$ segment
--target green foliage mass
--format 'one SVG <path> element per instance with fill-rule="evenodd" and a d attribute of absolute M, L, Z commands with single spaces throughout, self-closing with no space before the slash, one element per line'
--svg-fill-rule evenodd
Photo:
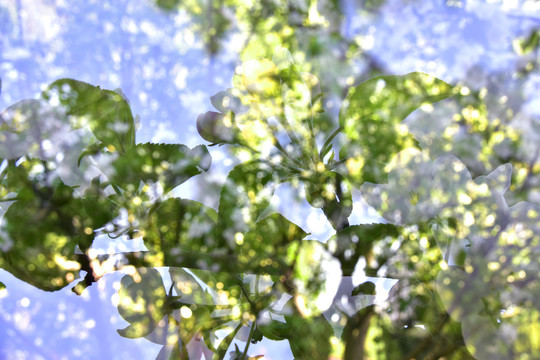
<path fill-rule="evenodd" d="M 362 358 L 465 359 L 490 355 L 492 347 L 509 356 L 519 353 L 538 355 L 537 263 L 532 260 L 538 251 L 540 208 L 528 202 L 509 207 L 504 196 L 512 181 L 512 167 L 504 165 L 485 176 L 473 179 L 465 164 L 455 157 L 436 156 L 423 149 L 403 121 L 415 110 L 430 109 L 449 97 L 459 98 L 460 90 L 426 73 L 378 76 L 350 88 L 334 124 L 325 117 L 323 96 L 317 77 L 301 70 L 287 49 L 279 46 L 271 59 L 249 60 L 237 68 L 232 87 L 210 98 L 217 112 L 205 112 L 196 120 L 200 136 L 214 145 L 224 145 L 240 162 L 229 172 L 222 187 L 217 211 L 199 202 L 174 196 L 174 189 L 191 178 L 212 170 L 210 153 L 203 144 L 192 149 L 180 144 L 137 144 L 135 136 L 136 121 L 124 94 L 70 79 L 57 80 L 41 93 L 41 100 L 21 102 L 4 111 L 0 127 L 1 153 L 0 196 L 3 214 L 0 232 L 0 266 L 20 279 L 44 291 L 55 291 L 70 285 L 84 269 L 86 278 L 72 288 L 78 294 L 109 271 L 125 271 L 119 291 L 118 312 L 130 324 L 117 332 L 125 338 L 145 338 L 163 346 L 158 358 L 186 359 L 195 346 L 217 358 L 249 358 L 250 345 L 265 339 L 288 342 L 295 359 Z M 308 232 L 274 209 L 275 191 L 283 184 L 301 188 L 299 200 L 324 216 L 336 231 L 329 239 L 307 239 Z M 98 236 L 114 240 L 142 238 L 147 251 L 124 252 L 111 266 L 109 256 L 96 256 L 91 245 Z M 350 224 L 357 201 L 355 189 L 386 219 L 376 224 Z M 504 342 L 504 330 L 517 334 L 514 343 Z M 157 4 L 168 10 L 181 5 L 171 0 Z M 229 25 L 217 14 L 215 26 L 219 31 Z M 169 290 L 164 287 L 163 268 L 172 282 Z M 482 128 L 489 143 L 490 130 L 471 120 L 472 125 Z M 191 2 L 182 5 L 196 14 L 200 12 Z M 490 336 L 473 335 L 474 325 Z M 270 25 L 261 19 L 251 25 L 257 27 Z M 293 204 L 296 199 L 277 199 Z M 56 155 L 47 151 L 54 144 Z M 292 16 L 290 8 L 281 15 Z M 237 341 L 247 344 L 241 350 Z"/>

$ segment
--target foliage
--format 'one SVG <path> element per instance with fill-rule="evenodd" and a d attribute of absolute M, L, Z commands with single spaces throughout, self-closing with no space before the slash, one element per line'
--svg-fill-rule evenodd
<path fill-rule="evenodd" d="M 191 149 L 181 144 L 137 144 L 135 137 L 136 120 L 122 91 L 111 91 L 70 79 L 57 80 L 42 92 L 41 99 L 17 103 L 2 113 L 0 193 L 3 215 L 0 231 L 0 266 L 20 279 L 48 292 L 69 286 L 85 270 L 85 279 L 71 288 L 78 293 L 104 275 L 108 258 L 95 256 L 91 245 L 98 236 L 110 240 L 143 238 L 147 251 L 125 253 L 108 269 L 125 271 L 119 291 L 118 313 L 130 324 L 117 332 L 127 338 L 144 337 L 162 346 L 158 358 L 182 359 L 199 356 L 250 358 L 249 347 L 265 338 L 276 341 L 287 340 L 295 359 L 342 357 L 347 359 L 450 358 L 538 356 L 540 349 L 538 339 L 538 252 L 540 208 L 529 202 L 508 206 L 505 195 L 512 181 L 512 165 L 503 165 L 475 179 L 462 161 L 451 155 L 437 156 L 421 146 L 403 122 L 414 110 L 432 108 L 452 96 L 463 102 L 461 90 L 425 73 L 375 77 L 349 89 L 333 131 L 326 132 L 321 88 L 316 76 L 300 71 L 288 50 L 279 46 L 271 59 L 248 60 L 237 69 L 232 87 L 210 98 L 217 111 L 201 114 L 197 120 L 199 135 L 213 145 L 225 145 L 241 161 L 228 175 L 222 187 L 217 211 L 197 201 L 175 197 L 173 190 L 192 177 L 212 169 L 210 155 L 205 145 Z M 284 183 L 303 187 L 302 201 L 323 214 L 337 233 L 328 239 L 306 240 L 307 232 L 271 207 L 277 187 Z M 350 224 L 355 190 L 386 219 L 377 224 Z M 164 7 L 176 7 L 176 2 L 161 2 Z M 173 284 L 167 290 L 164 285 L 167 276 Z M 237 341 L 246 343 L 242 350 Z"/>

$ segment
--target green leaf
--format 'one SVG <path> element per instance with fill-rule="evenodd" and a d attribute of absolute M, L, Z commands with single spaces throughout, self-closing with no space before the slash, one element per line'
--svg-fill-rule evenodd
<path fill-rule="evenodd" d="M 219 345 L 216 353 L 214 357 L 214 359 L 218 359 L 220 360 L 224 359 L 228 349 L 231 343 L 235 337 L 238 332 L 244 324 L 245 323 L 241 321 L 231 333 L 225 338 L 222 341 Z"/>
<path fill-rule="evenodd" d="M 230 172 L 222 189 L 220 196 L 220 201 L 218 215 L 218 233 L 222 236 L 226 246 L 232 249 L 236 248 L 237 238 L 238 234 L 243 234 L 260 219 L 259 218 L 268 207 L 274 190 L 275 180 L 273 169 L 268 165 L 262 162 L 254 161 L 241 164 L 237 166 Z"/>
<path fill-rule="evenodd" d="M 334 297 L 338 289 L 339 281 L 341 278 L 341 270 L 339 261 L 330 254 L 321 242 L 313 240 L 304 240 L 299 243 L 295 243 L 289 247 L 289 254 L 291 262 L 294 266 L 291 283 L 294 284 L 296 300 L 302 303 L 302 314 L 307 315 L 312 315 L 319 314 L 329 308 Z"/>
<path fill-rule="evenodd" d="M 251 340 L 252 345 L 253 344 L 255 344 L 261 341 L 262 341 L 263 336 L 264 336 L 260 329 L 257 327 L 256 327 L 253 332 Z"/>
<path fill-rule="evenodd" d="M 68 128 L 68 117 L 56 108 L 40 100 L 34 99 L 26 99 L 18 102 L 10 106 L 6 109 L 0 112 L 0 159 L 17 159 L 25 155 L 29 155 L 33 157 L 47 158 L 51 158 L 55 156 L 51 152 L 43 151 L 42 144 L 43 140 L 49 140 L 55 138 L 55 142 L 62 142 L 63 138 L 62 134 L 67 134 Z M 56 143 L 52 146 L 56 147 L 60 144 Z M 67 144 L 62 144 L 63 148 Z"/>
<path fill-rule="evenodd" d="M 259 221 L 244 235 L 242 244 L 237 246 L 237 251 L 241 254 L 241 258 L 246 264 L 246 269 L 251 269 L 260 268 L 269 272 L 274 272 L 279 269 L 284 269 L 289 266 L 291 262 L 287 253 L 289 245 L 294 242 L 303 239 L 307 234 L 298 226 L 281 215 L 276 213 L 269 216 Z"/>
<path fill-rule="evenodd" d="M 124 189 L 130 187 L 137 189 L 141 181 L 148 185 L 159 182 L 163 188 L 165 194 L 188 179 L 209 169 L 211 162 L 211 158 L 205 146 L 198 146 L 191 149 L 184 145 L 176 144 L 162 144 L 146 143 L 144 144 L 138 144 L 128 149 L 125 154 L 120 154 L 112 164 L 111 170 L 115 172 L 109 177 L 111 181 Z"/>
<path fill-rule="evenodd" d="M 514 48 L 518 54 L 523 55 L 528 54 L 538 48 L 540 41 L 540 31 L 534 29 L 528 36 L 514 41 Z"/>
<path fill-rule="evenodd" d="M 208 291 L 203 289 L 199 283 L 193 276 L 194 275 L 208 287 L 216 292 L 220 290 L 217 284 L 220 283 L 219 287 L 224 291 L 228 291 L 229 297 L 236 298 L 239 304 L 242 296 L 241 281 L 229 273 L 223 272 L 218 272 L 195 269 L 190 269 L 192 275 L 182 268 L 171 268 L 169 270 L 171 278 L 174 283 L 174 287 L 182 303 L 190 304 L 207 305 L 224 305 L 216 299 Z"/>
<path fill-rule="evenodd" d="M 354 288 L 352 292 L 352 296 L 361 295 L 361 294 L 368 295 L 375 295 L 376 293 L 376 288 L 374 283 L 370 281 L 368 281 L 361 284 Z"/>
<path fill-rule="evenodd" d="M 87 233 L 87 223 L 82 200 L 73 197 L 73 189 L 60 182 L 51 187 L 44 187 L 33 193 L 31 198 L 17 201 L 10 206 L 4 216 L 2 230 L 0 237 L 0 243 L 12 244 L 7 250 L 0 253 L 0 266 L 18 278 L 45 291 L 55 291 L 62 288 L 78 277 L 82 264 L 78 262 L 80 256 L 75 254 L 75 248 L 80 244 L 89 244 L 94 238 L 93 232 Z"/>
<path fill-rule="evenodd" d="M 344 276 L 351 276 L 355 266 L 360 257 L 369 257 L 373 248 L 373 244 L 387 237 L 397 237 L 400 233 L 400 227 L 392 224 L 362 224 L 348 227 L 336 233 L 326 244 L 327 249 L 340 260 Z"/>
<path fill-rule="evenodd" d="M 156 205 L 145 218 L 140 219 L 140 228 L 145 245 L 150 251 L 152 255 L 158 255 L 153 266 L 171 266 L 195 268 L 206 268 L 212 265 L 216 266 L 219 262 L 217 258 L 211 258 L 212 252 L 218 250 L 220 246 L 215 230 L 215 210 L 195 201 L 176 198 L 170 198 Z M 229 258 L 222 253 L 221 262 L 225 263 L 229 262 Z"/>
<path fill-rule="evenodd" d="M 291 325 L 285 322 L 275 321 L 277 320 L 272 320 L 266 323 L 260 322 L 257 325 L 257 327 L 264 336 L 265 337 L 271 340 L 278 341 L 282 340 L 287 339 L 290 333 Z"/>
<path fill-rule="evenodd" d="M 121 282 L 121 286 L 118 293 L 120 298 L 118 308 L 118 312 L 126 321 L 130 323 L 125 329 L 117 330 L 120 335 L 129 338 L 137 338 L 149 335 L 153 331 L 158 327 L 158 324 L 169 311 L 166 306 L 166 300 L 167 294 L 162 281 L 160 273 L 154 268 L 141 268 L 133 275 L 127 275 L 122 278 Z"/>
<path fill-rule="evenodd" d="M 211 268 L 216 271 L 225 271 L 235 273 L 246 271 L 253 273 L 279 273 L 285 267 L 291 265 L 288 253 L 290 244 L 305 237 L 306 233 L 302 229 L 279 214 L 273 214 L 251 224 L 245 224 L 244 232 L 233 235 L 234 243 L 231 247 L 224 242 L 223 231 L 231 231 L 226 228 L 222 230 L 216 227 L 216 214 L 214 210 L 194 201 L 176 198 L 171 198 L 155 206 L 146 217 L 140 220 L 140 233 L 151 255 L 147 257 L 153 266 L 171 266 L 205 270 Z M 232 284 L 238 284 L 239 280 L 231 278 L 226 280 Z M 204 271 L 199 275 L 208 277 Z M 159 255 L 152 260 L 153 255 Z M 218 218 L 224 214 L 217 214 Z"/>
<path fill-rule="evenodd" d="M 323 315 L 310 318 L 305 318 L 297 314 L 285 316 L 286 322 L 290 326 L 288 336 L 289 341 L 292 352 L 296 360 L 301 360 L 305 359 L 312 360 L 326 360 L 330 357 L 331 347 L 330 339 L 334 334 L 333 329 Z"/>
<path fill-rule="evenodd" d="M 17 200 L 7 210 L 3 220 L 0 238 L 0 243 L 11 244 L 6 250 L 0 253 L 0 265 L 15 276 L 45 291 L 53 291 L 61 289 L 79 276 L 79 270 L 85 270 L 88 274 L 86 280 L 92 281 L 92 271 L 88 266 L 88 260 L 85 255 L 74 253 L 76 248 L 84 252 L 91 246 L 95 236 L 94 231 L 102 227 L 118 215 L 118 209 L 105 194 L 99 181 L 94 181 L 83 191 L 76 192 L 73 187 L 67 186 L 58 178 L 53 163 L 33 158 L 16 160 L 9 160 L 3 172 L 4 177 L 0 183 L 0 193 L 17 193 L 13 197 Z"/>
<path fill-rule="evenodd" d="M 328 153 L 332 148 L 332 142 L 337 135 L 340 134 L 343 129 L 339 128 L 338 127 L 325 141 L 325 142 L 321 148 L 321 150 L 319 156 L 322 159 L 324 159 Z M 333 159 L 333 155 L 329 158 Z"/>
<path fill-rule="evenodd" d="M 2 290 L 6 288 L 6 285 L 4 283 L 0 282 L 0 290 Z"/>
<path fill-rule="evenodd" d="M 42 94 L 42 98 L 51 101 L 57 100 L 64 109 L 66 114 L 71 115 L 72 127 L 76 129 L 88 125 L 96 137 L 110 150 L 125 152 L 131 147 L 135 145 L 135 125 L 130 106 L 123 93 L 102 89 L 98 86 L 94 86 L 84 82 L 71 79 L 61 79 L 52 83 Z"/>
<path fill-rule="evenodd" d="M 286 48 L 280 46 L 275 49 L 272 61 L 278 69 L 282 87 L 281 95 L 283 100 L 284 114 L 287 122 L 293 132 L 299 136 L 300 144 L 303 148 L 304 156 L 317 152 L 312 130 L 313 126 L 313 118 L 311 94 L 311 90 L 298 70 L 293 61 L 291 54 Z"/>
<path fill-rule="evenodd" d="M 356 160 L 348 163 L 349 174 L 355 185 L 360 185 L 366 181 L 377 183 L 385 182 L 386 177 L 384 167 L 398 152 L 408 147 L 418 147 L 417 141 L 403 128 L 399 126 L 401 121 L 415 110 L 424 105 L 432 104 L 447 98 L 453 94 L 451 86 L 443 81 L 424 73 L 415 72 L 400 76 L 389 75 L 377 77 L 364 82 L 351 89 L 340 110 L 339 119 L 339 124 L 348 140 L 348 156 Z"/>

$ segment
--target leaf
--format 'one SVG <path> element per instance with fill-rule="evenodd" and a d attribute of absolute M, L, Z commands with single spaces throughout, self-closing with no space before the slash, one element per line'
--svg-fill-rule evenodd
<path fill-rule="evenodd" d="M 226 246 L 230 249 L 236 248 L 237 239 L 235 234 L 243 234 L 258 221 L 264 210 L 268 208 L 274 189 L 275 178 L 273 170 L 270 166 L 262 162 L 253 161 L 238 165 L 230 172 L 220 194 L 220 201 L 218 215 L 218 233 L 221 234 Z"/>
<path fill-rule="evenodd" d="M 86 256 L 74 253 L 76 248 L 84 252 L 91 246 L 95 236 L 94 231 L 102 227 L 118 215 L 118 210 L 106 195 L 98 182 L 92 182 L 91 186 L 82 191 L 75 192 L 74 188 L 66 185 L 56 177 L 55 168 L 48 162 L 33 158 L 17 160 L 9 160 L 4 170 L 5 177 L 0 181 L 0 192 L 14 193 L 17 200 L 6 211 L 0 233 L 0 243 L 13 244 L 0 253 L 0 265 L 15 276 L 45 291 L 57 291 L 79 277 L 79 270 L 87 271 L 87 286 L 93 281 L 93 276 Z"/>
<path fill-rule="evenodd" d="M 171 279 L 173 283 L 173 287 L 183 303 L 200 304 L 214 304 L 214 301 L 212 297 L 207 297 L 209 294 L 204 291 L 201 286 L 192 275 L 187 272 L 184 268 L 170 267 L 169 272 Z"/>
<path fill-rule="evenodd" d="M 332 142 L 336 136 L 340 134 L 342 130 L 341 128 L 337 128 L 325 141 L 325 142 L 321 148 L 321 150 L 319 156 L 322 159 L 324 159 L 328 153 L 332 148 Z M 333 155 L 329 158 L 333 159 Z"/>
<path fill-rule="evenodd" d="M 242 244 L 237 246 L 237 251 L 242 255 L 241 257 L 246 264 L 245 269 L 253 269 L 261 267 L 263 271 L 274 272 L 277 270 L 284 269 L 289 266 L 291 262 L 288 258 L 288 251 L 289 245 L 296 241 L 303 239 L 307 234 L 301 228 L 284 217 L 280 214 L 276 213 L 269 216 L 257 222 L 243 237 Z"/>
<path fill-rule="evenodd" d="M 368 344 L 376 341 L 382 345 L 375 347 L 368 347 L 364 348 L 366 358 L 370 357 L 390 359 L 408 359 L 412 358 L 421 359 L 429 358 L 430 348 L 422 347 L 422 341 L 426 339 L 436 342 L 442 334 L 438 333 L 438 337 L 434 338 L 427 329 L 415 326 L 410 326 L 404 327 L 402 322 L 398 320 L 392 319 L 392 314 L 384 313 L 373 313 L 373 308 L 371 306 L 359 311 L 355 316 L 350 319 L 344 332 L 349 336 L 346 340 L 350 343 L 345 353 L 352 359 L 355 354 L 355 340 L 360 341 L 361 339 L 353 335 L 354 332 L 364 331 L 365 341 Z M 416 349 L 421 351 L 418 353 L 412 353 Z M 444 340 L 448 341 L 445 337 Z"/>
<path fill-rule="evenodd" d="M 46 291 L 55 291 L 61 289 L 79 276 L 79 272 L 83 266 L 79 261 L 79 256 L 74 253 L 78 244 L 90 244 L 94 237 L 93 232 L 87 233 L 89 223 L 86 219 L 83 203 L 81 199 L 73 197 L 73 189 L 58 181 L 52 186 L 36 187 L 36 192 L 28 193 L 25 200 L 20 200 L 14 203 L 9 207 L 4 216 L 0 238 L 0 243 L 12 244 L 8 249 L 0 253 L 0 266 L 18 278 L 36 287 Z"/>
<path fill-rule="evenodd" d="M 325 360 L 329 359 L 331 351 L 331 347 L 330 339 L 334 334 L 333 329 L 323 315 L 311 318 L 305 318 L 297 314 L 285 316 L 286 322 L 290 326 L 287 338 L 288 338 L 292 352 L 296 360 L 301 360 L 305 359 L 312 360 Z"/>
<path fill-rule="evenodd" d="M 217 297 L 217 290 L 228 291 L 230 297 L 238 299 L 242 298 L 241 281 L 229 273 L 209 271 L 194 269 L 190 269 L 190 274 L 184 268 L 170 268 L 170 272 L 171 278 L 174 283 L 174 288 L 180 297 L 180 301 L 186 304 L 209 305 L 227 305 Z M 206 289 L 203 289 L 197 280 L 193 275 L 205 284 Z"/>
<path fill-rule="evenodd" d="M 104 146 L 124 153 L 131 147 L 135 145 L 135 125 L 130 106 L 123 93 L 102 89 L 98 86 L 94 86 L 84 82 L 71 79 L 61 79 L 52 83 L 41 95 L 43 99 L 51 101 L 57 100 L 64 109 L 65 113 L 72 116 L 72 127 L 76 129 L 88 125 L 96 137 L 102 142 Z"/>
<path fill-rule="evenodd" d="M 348 168 L 351 179 L 358 186 L 367 181 L 377 183 L 385 182 L 386 176 L 384 167 L 398 152 L 408 147 L 418 147 L 417 141 L 399 123 L 420 106 L 438 102 L 452 95 L 452 87 L 443 81 L 424 73 L 415 72 L 400 76 L 389 75 L 377 77 L 364 82 L 351 89 L 340 110 L 339 117 L 339 124 L 348 140 L 349 157 L 356 158 L 354 162 L 348 162 Z"/>
<path fill-rule="evenodd" d="M 354 288 L 352 292 L 352 296 L 361 295 L 361 294 L 368 295 L 375 295 L 376 293 L 376 288 L 374 283 L 370 281 L 368 281 L 361 284 Z"/>
<path fill-rule="evenodd" d="M 286 48 L 280 46 L 275 49 L 272 60 L 279 72 L 279 76 L 282 82 L 287 85 L 288 88 L 294 91 L 304 92 L 307 91 L 308 99 L 311 100 L 311 92 L 308 86 L 304 82 L 301 74 L 298 70 L 295 65 L 291 54 Z"/>
<path fill-rule="evenodd" d="M 125 329 L 117 330 L 121 336 L 129 338 L 137 338 L 146 336 L 153 332 L 159 324 L 158 324 L 168 312 L 166 299 L 167 295 L 162 280 L 160 273 L 154 268 L 139 268 L 135 274 L 124 276 L 121 281 L 121 286 L 118 293 L 119 297 L 118 312 L 126 321 L 130 323 Z"/>
<path fill-rule="evenodd" d="M 540 31 L 534 29 L 528 36 L 514 40 L 513 46 L 515 51 L 520 55 L 526 55 L 530 53 L 539 47 L 540 41 Z"/>
<path fill-rule="evenodd" d="M 279 72 L 279 76 L 282 84 L 281 94 L 283 100 L 285 116 L 293 132 L 299 135 L 301 140 L 301 144 L 306 154 L 311 154 L 316 152 L 316 145 L 313 138 L 311 130 L 313 126 L 313 117 L 311 95 L 311 88 L 305 83 L 301 73 L 297 70 L 290 53 L 286 48 L 279 46 L 275 50 L 272 60 Z M 308 79 L 308 75 L 304 78 Z"/>
<path fill-rule="evenodd" d="M 48 158 L 51 159 L 57 155 L 55 151 L 61 151 L 68 146 L 64 141 L 70 129 L 67 117 L 58 109 L 40 100 L 32 99 L 22 100 L 10 106 L 0 113 L 0 159 L 17 159 L 22 156 L 27 155 L 44 159 Z M 46 139 L 52 143 L 51 148 L 47 152 L 43 147 L 43 143 Z"/>
<path fill-rule="evenodd" d="M 277 320 L 272 320 L 266 323 L 258 322 L 257 327 L 263 335 L 265 337 L 271 340 L 278 341 L 282 340 L 287 339 L 290 333 L 291 325 L 285 322 L 275 321 Z"/>
<path fill-rule="evenodd" d="M 217 259 L 210 256 L 212 252 L 220 249 L 220 244 L 215 231 L 215 210 L 195 201 L 176 198 L 170 198 L 156 205 L 147 216 L 140 219 L 140 229 L 145 244 L 152 254 L 156 255 L 154 266 L 171 266 L 195 268 L 214 266 L 218 265 Z M 222 256 L 222 262 L 230 262 L 226 256 Z"/>
<path fill-rule="evenodd" d="M 146 143 L 144 144 L 138 144 L 128 149 L 125 154 L 120 154 L 112 164 L 112 169 L 113 173 L 109 176 L 111 181 L 125 189 L 131 186 L 132 188 L 137 189 L 141 181 L 148 185 L 159 182 L 163 188 L 165 194 L 188 179 L 209 169 L 211 162 L 211 157 L 206 147 L 200 145 L 191 149 L 184 145 L 176 144 L 162 144 Z"/>
<path fill-rule="evenodd" d="M 216 226 L 216 215 L 214 210 L 194 201 L 176 198 L 171 198 L 161 203 L 151 210 L 146 218 L 141 219 L 140 230 L 146 246 L 150 251 L 149 260 L 154 256 L 153 266 L 163 266 L 186 267 L 193 269 L 201 269 L 195 274 L 207 277 L 207 272 L 201 270 L 225 271 L 235 273 L 247 271 L 251 273 L 279 273 L 283 267 L 290 263 L 288 256 L 288 245 L 297 240 L 304 238 L 306 234 L 302 229 L 279 214 L 273 214 L 252 224 L 245 224 L 244 232 L 233 235 L 234 243 L 230 248 L 224 241 L 222 232 L 230 229 L 219 230 Z M 238 284 L 239 280 L 231 278 L 226 281 Z M 217 214 L 218 218 L 224 214 Z"/>
<path fill-rule="evenodd" d="M 210 97 L 211 104 L 220 112 L 223 114 L 227 114 L 230 112 L 236 113 L 243 112 L 247 111 L 247 106 L 243 104 L 241 98 L 236 95 L 234 89 L 230 88 L 224 91 L 221 91 Z"/>
<path fill-rule="evenodd" d="M 323 172 L 316 172 L 309 178 L 304 181 L 306 198 L 310 205 L 317 208 L 321 208 L 331 224 L 337 231 L 349 226 L 348 219 L 352 211 L 352 197 L 349 184 L 346 178 L 338 172 L 332 171 L 325 171 Z"/>
<path fill-rule="evenodd" d="M 256 327 L 253 332 L 250 342 L 253 344 L 255 344 L 261 341 L 264 335 L 263 334 L 258 327 Z"/>
<path fill-rule="evenodd" d="M 0 282 L 0 291 L 6 289 L 6 285 L 4 283 Z"/>
<path fill-rule="evenodd" d="M 240 329 L 241 329 L 245 322 L 241 321 L 231 333 L 226 337 L 225 337 L 219 345 L 216 353 L 214 358 L 216 359 L 216 358 L 220 360 L 224 359 L 228 349 L 231 343 Z"/>
<path fill-rule="evenodd" d="M 344 276 L 351 276 L 357 262 L 360 257 L 370 257 L 373 244 L 387 237 L 397 237 L 400 233 L 400 227 L 392 224 L 365 224 L 359 225 L 351 226 L 339 231 L 328 241 L 326 246 L 334 256 L 340 260 Z"/>
<path fill-rule="evenodd" d="M 304 240 L 291 246 L 289 254 L 294 265 L 292 282 L 296 290 L 296 304 L 301 313 L 306 316 L 317 315 L 325 311 L 330 307 L 338 289 L 342 273 L 339 261 L 332 256 L 319 241 Z"/>

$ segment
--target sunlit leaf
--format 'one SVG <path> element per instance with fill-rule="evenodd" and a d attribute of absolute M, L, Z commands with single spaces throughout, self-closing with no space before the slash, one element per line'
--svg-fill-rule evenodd
<path fill-rule="evenodd" d="M 229 174 L 221 192 L 218 216 L 218 230 L 229 248 L 235 249 L 237 242 L 237 237 L 246 233 L 250 225 L 254 224 L 268 207 L 274 190 L 275 182 L 275 175 L 272 168 L 263 162 L 248 162 L 236 166 Z"/>
<path fill-rule="evenodd" d="M 540 31 L 534 30 L 526 37 L 514 40 L 514 49 L 518 54 L 523 55 L 528 54 L 538 48 L 540 41 Z"/>
<path fill-rule="evenodd" d="M 191 177 L 209 169 L 211 162 L 211 158 L 205 146 L 198 146 L 191 149 L 184 145 L 176 144 L 160 144 L 146 143 L 144 144 L 138 144 L 128 149 L 125 154 L 118 156 L 111 166 L 111 171 L 114 173 L 109 177 L 112 182 L 124 188 L 131 184 L 135 189 L 139 187 L 140 181 L 148 185 L 159 183 L 162 187 L 165 194 Z"/>
<path fill-rule="evenodd" d="M 339 117 L 339 123 L 348 141 L 348 156 L 352 159 L 346 163 L 351 179 L 357 186 L 366 181 L 377 183 L 383 182 L 386 178 L 385 167 L 395 154 L 407 147 L 418 146 L 416 141 L 400 123 L 412 112 L 423 105 L 435 103 L 452 95 L 452 87 L 443 81 L 424 73 L 411 73 L 401 76 L 388 75 L 374 78 L 364 82 L 352 88 L 341 106 Z"/>
<path fill-rule="evenodd" d="M 5 250 L 0 253 L 0 266 L 10 272 L 15 276 L 43 290 L 52 291 L 59 290 L 78 277 L 78 273 L 85 264 L 80 263 L 80 255 L 75 254 L 75 247 L 87 248 L 94 238 L 95 219 L 88 215 L 86 206 L 91 200 L 74 197 L 73 189 L 56 180 L 53 186 L 32 187 L 32 183 L 21 183 L 28 187 L 19 190 L 23 199 L 17 201 L 10 206 L 4 216 L 0 238 L 0 243 L 4 244 Z M 23 169 L 31 161 L 20 165 Z M 95 214 L 99 221 L 99 214 Z M 106 207 L 105 212 L 110 211 Z"/>
<path fill-rule="evenodd" d="M 275 51 L 272 60 L 279 71 L 279 76 L 282 83 L 282 96 L 284 103 L 284 107 L 285 115 L 294 132 L 297 132 L 309 144 L 311 136 L 310 129 L 313 125 L 311 102 L 311 89 L 304 81 L 302 75 L 295 66 L 291 55 L 288 50 L 282 47 L 278 47 Z"/>
<path fill-rule="evenodd" d="M 94 86 L 84 82 L 72 79 L 63 79 L 53 82 L 42 94 L 42 98 L 53 103 L 58 102 L 65 113 L 71 116 L 71 124 L 74 129 L 88 125 L 96 137 L 106 147 L 113 147 L 109 150 L 125 152 L 131 147 L 135 145 L 135 129 L 134 120 L 130 106 L 123 93 L 102 89 L 98 86 Z"/>
<path fill-rule="evenodd" d="M 337 231 L 349 226 L 348 219 L 352 211 L 352 197 L 349 183 L 343 175 L 337 172 L 327 170 L 322 172 L 317 171 L 310 174 L 311 176 L 305 177 L 304 181 L 306 200 L 314 207 L 321 208 L 331 224 Z"/>
<path fill-rule="evenodd" d="M 342 273 L 339 261 L 330 254 L 320 242 L 304 240 L 295 246 L 289 247 L 289 255 L 294 262 L 294 266 L 292 282 L 295 286 L 296 292 L 295 297 L 297 309 L 305 316 L 313 316 L 321 313 L 329 308 L 338 290 L 339 282 L 335 279 L 341 279 Z"/>
<path fill-rule="evenodd" d="M 223 272 L 214 272 L 194 269 L 190 269 L 189 272 L 181 268 L 170 268 L 169 272 L 174 283 L 173 287 L 180 297 L 179 301 L 186 304 L 209 305 L 224 305 L 229 304 L 218 296 L 219 290 L 227 291 L 232 298 L 239 299 L 242 295 L 240 287 L 240 281 L 231 274 Z M 204 290 L 199 281 L 205 284 Z"/>
<path fill-rule="evenodd" d="M 193 268 L 206 268 L 212 265 L 219 266 L 218 258 L 211 258 L 212 251 L 219 249 L 220 244 L 215 231 L 215 223 L 216 215 L 214 210 L 202 204 L 195 201 L 176 198 L 171 198 L 156 205 L 145 218 L 141 219 L 141 234 L 147 248 L 156 256 L 154 266 L 181 266 Z M 221 261 L 226 261 L 223 255 Z"/>
<path fill-rule="evenodd" d="M 167 300 L 167 294 L 161 276 L 157 270 L 153 268 L 142 268 L 132 275 L 127 275 L 122 278 L 119 293 L 119 299 L 118 310 L 120 314 L 126 321 L 130 323 L 125 329 L 117 330 L 122 337 L 135 338 L 146 336 L 153 332 L 158 326 L 163 328 L 166 324 L 165 317 L 170 311 Z"/>
<path fill-rule="evenodd" d="M 279 214 L 273 214 L 257 222 L 243 237 L 242 242 L 236 247 L 239 253 L 240 261 L 245 262 L 248 268 L 260 268 L 264 271 L 265 267 L 269 271 L 274 272 L 279 269 L 283 269 L 290 265 L 288 258 L 288 251 L 289 245 L 296 241 L 302 240 L 307 234 L 298 226 Z"/>

